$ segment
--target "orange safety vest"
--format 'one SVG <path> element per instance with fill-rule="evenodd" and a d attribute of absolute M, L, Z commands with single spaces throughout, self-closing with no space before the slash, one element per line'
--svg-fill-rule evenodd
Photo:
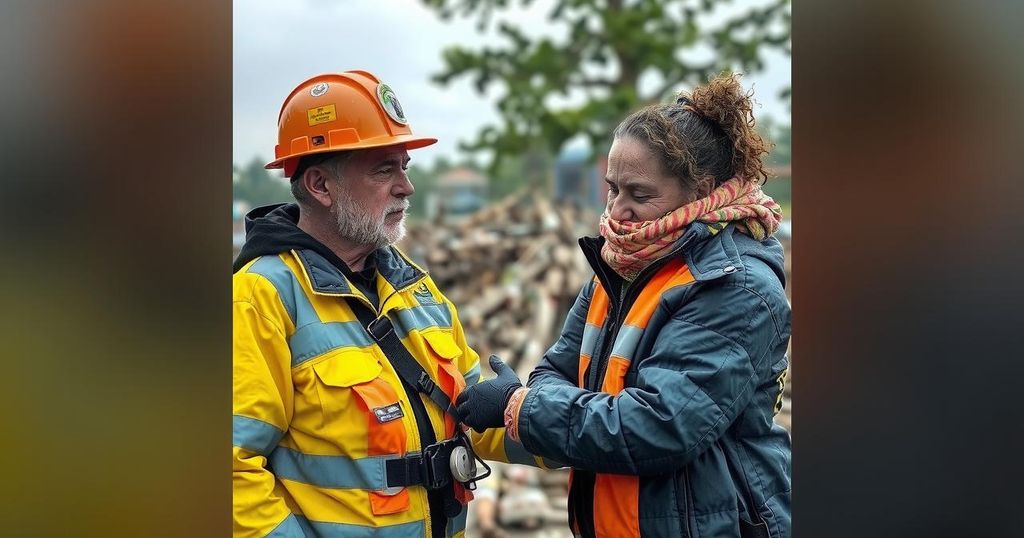
<path fill-rule="evenodd" d="M 633 361 L 642 358 L 634 356 L 642 335 L 664 294 L 674 288 L 692 283 L 694 279 L 684 261 L 680 259 L 673 259 L 655 273 L 630 308 L 612 346 L 600 392 L 616 395 L 624 389 L 626 375 Z M 639 480 L 636 476 L 596 473 L 593 498 L 594 529 L 598 537 L 640 537 L 639 516 Z M 607 321 L 609 297 L 595 276 L 596 282 L 587 315 L 578 368 L 578 385 L 585 389 L 585 374 L 592 360 L 592 354 L 596 352 L 597 338 Z M 580 535 L 579 527 L 574 515 L 571 524 L 575 534 Z M 570 489 L 572 481 L 572 471 L 570 471 Z"/>

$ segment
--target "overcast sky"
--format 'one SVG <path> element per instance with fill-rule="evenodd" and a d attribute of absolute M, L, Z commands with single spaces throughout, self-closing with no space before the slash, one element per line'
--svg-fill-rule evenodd
<path fill-rule="evenodd" d="M 243 166 L 255 156 L 270 161 L 276 141 L 276 120 L 283 99 L 299 82 L 322 72 L 366 69 L 394 88 L 415 133 L 438 137 L 439 143 L 412 153 L 414 163 L 431 164 L 437 156 L 460 157 L 457 146 L 459 140 L 472 140 L 481 126 L 495 123 L 498 117 L 492 97 L 478 95 L 467 80 L 461 79 L 444 88 L 430 82 L 430 76 L 443 68 L 441 53 L 448 46 L 458 44 L 472 48 L 485 43 L 500 43 L 493 35 L 482 36 L 476 31 L 475 19 L 456 18 L 446 23 L 416 0 L 235 0 L 233 28 L 233 161 Z M 790 59 L 782 54 L 770 54 L 765 73 L 743 77 L 744 86 L 752 87 L 761 106 L 754 111 L 757 118 L 768 116 L 788 124 L 789 111 L 777 97 L 778 91 L 790 83 Z M 546 20 L 548 1 L 538 0 L 530 11 L 511 10 L 509 18 L 530 35 L 560 35 Z M 764 4 L 757 0 L 739 0 L 736 5 Z"/>

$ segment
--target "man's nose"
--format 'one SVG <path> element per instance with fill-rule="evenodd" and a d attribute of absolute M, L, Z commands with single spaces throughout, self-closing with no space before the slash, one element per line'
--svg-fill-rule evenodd
<path fill-rule="evenodd" d="M 403 172 L 400 179 L 392 186 L 392 195 L 400 198 L 409 197 L 415 192 L 415 188 L 409 179 L 408 174 Z"/>

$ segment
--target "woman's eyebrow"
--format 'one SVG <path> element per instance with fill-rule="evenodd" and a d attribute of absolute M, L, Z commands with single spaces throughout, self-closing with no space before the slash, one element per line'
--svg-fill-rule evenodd
<path fill-rule="evenodd" d="M 646 188 L 650 187 L 650 184 L 641 180 L 633 179 L 627 179 L 622 182 L 622 185 L 618 185 L 609 178 L 605 177 L 605 182 L 611 186 L 617 186 L 622 189 L 634 190 L 640 188 Z"/>

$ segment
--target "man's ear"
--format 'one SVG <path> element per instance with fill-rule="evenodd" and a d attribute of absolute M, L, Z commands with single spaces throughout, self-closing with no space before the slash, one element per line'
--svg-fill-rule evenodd
<path fill-rule="evenodd" d="M 330 177 L 325 174 L 323 169 L 319 166 L 313 166 L 305 170 L 301 179 L 310 195 L 315 201 L 325 208 L 330 208 L 333 202 L 333 198 L 328 188 L 328 184 Z"/>

